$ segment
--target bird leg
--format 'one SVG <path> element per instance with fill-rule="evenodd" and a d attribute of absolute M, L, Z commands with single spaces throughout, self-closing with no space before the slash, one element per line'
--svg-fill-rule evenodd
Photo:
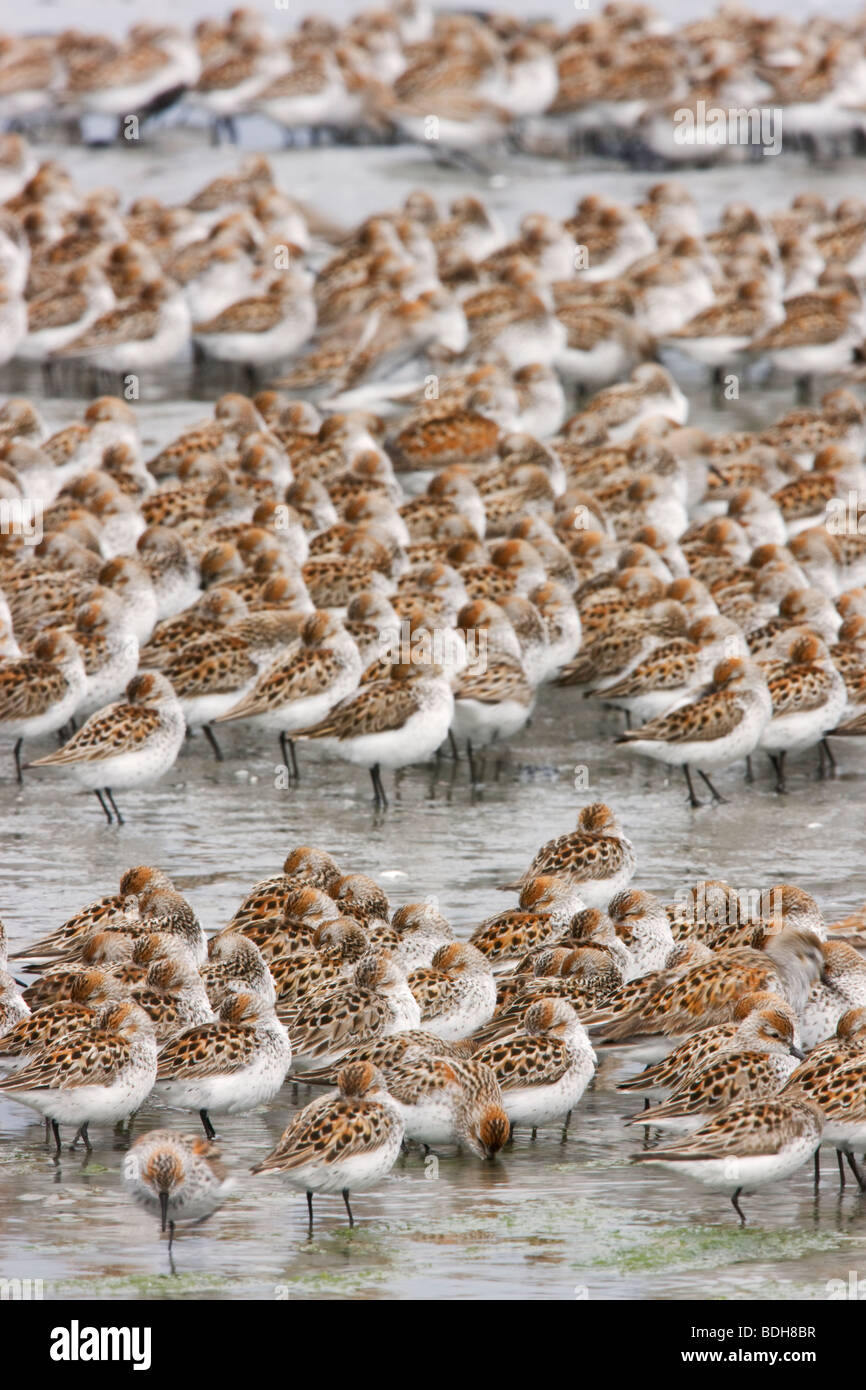
<path fill-rule="evenodd" d="M 342 1194 L 349 1220 L 349 1225 L 351 1229 L 354 1225 L 354 1221 L 349 1201 L 349 1189 L 343 1188 Z"/>
<path fill-rule="evenodd" d="M 375 803 L 376 807 L 386 808 L 389 803 L 382 782 L 379 764 L 375 764 L 370 770 L 374 789 Z"/>
<path fill-rule="evenodd" d="M 828 760 L 830 767 L 830 777 L 835 776 L 837 769 L 837 763 L 826 737 L 820 741 L 820 747 Z"/>
<path fill-rule="evenodd" d="M 768 754 L 770 760 L 776 773 L 776 792 L 781 795 L 786 793 L 786 787 L 784 771 L 785 750 L 776 755 L 772 754 Z"/>
<path fill-rule="evenodd" d="M 716 803 L 725 804 L 726 800 L 716 789 L 708 776 L 702 771 L 698 769 L 698 774 L 707 786 L 711 793 L 713 799 Z"/>
<path fill-rule="evenodd" d="M 847 1152 L 846 1156 L 848 1164 L 857 1182 L 861 1193 L 866 1189 L 866 1181 L 852 1153 Z"/>
<path fill-rule="evenodd" d="M 92 1152 L 92 1146 L 89 1140 L 88 1127 L 86 1120 L 79 1128 L 76 1133 L 70 1146 L 71 1150 L 75 1148 L 79 1139 L 83 1139 L 85 1146 L 86 1152 Z"/>
<path fill-rule="evenodd" d="M 280 734 L 280 745 L 284 763 L 289 773 L 291 780 L 297 781 L 299 777 L 294 741 L 288 738 L 286 733 L 283 730 Z"/>
<path fill-rule="evenodd" d="M 686 779 L 689 792 L 689 804 L 694 808 L 701 807 L 701 803 L 695 794 L 692 782 L 690 770 L 688 764 L 683 764 L 683 771 Z"/>
<path fill-rule="evenodd" d="M 222 752 L 216 737 L 210 725 L 206 723 L 202 726 L 203 732 L 213 751 L 216 760 L 220 762 L 224 760 Z"/>

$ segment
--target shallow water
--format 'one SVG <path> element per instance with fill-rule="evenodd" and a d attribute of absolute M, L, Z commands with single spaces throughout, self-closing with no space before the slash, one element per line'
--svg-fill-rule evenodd
<path fill-rule="evenodd" d="M 785 1184 L 758 1192 L 746 1205 L 751 1226 L 740 1232 L 725 1198 L 629 1163 L 644 1131 L 624 1131 L 621 1120 L 641 1104 L 611 1087 L 639 1065 L 621 1051 L 604 1055 L 595 1087 L 576 1110 L 566 1144 L 555 1129 L 521 1134 L 495 1165 L 444 1155 L 435 1166 L 415 1155 L 402 1160 L 378 1190 L 353 1199 L 358 1226 L 348 1231 L 339 1198 L 319 1198 L 314 1240 L 307 1240 L 305 1200 L 271 1177 L 252 1178 L 247 1170 L 273 1146 L 293 1110 L 290 1086 L 269 1110 L 218 1122 L 226 1160 L 237 1178 L 237 1194 L 205 1225 L 176 1237 L 174 1274 L 155 1221 L 127 1203 L 120 1177 L 125 1143 L 98 1129 L 89 1161 L 65 1151 L 57 1165 L 43 1147 L 41 1123 L 24 1108 L 0 1101 L 0 1277 L 43 1278 L 46 1297 L 277 1297 L 441 1297 L 823 1297 L 827 1280 L 866 1266 L 866 1214 L 856 1194 L 837 1198 L 835 1173 L 827 1172 L 818 1202 L 806 1168 Z M 584 711 L 569 691 L 550 691 L 499 773 L 472 794 L 465 763 L 412 769 L 398 777 L 389 812 L 373 813 L 365 773 L 305 756 L 297 790 L 274 789 L 274 747 L 227 745 L 228 760 L 220 767 L 196 738 L 163 784 L 122 800 L 130 824 L 109 831 L 93 797 L 61 798 L 47 778 L 30 780 L 20 795 L 4 785 L 4 918 L 15 942 L 33 939 L 114 882 L 123 868 L 139 861 L 162 864 L 195 906 L 207 930 L 224 924 L 251 882 L 277 870 L 288 848 L 303 841 L 327 846 L 343 865 L 378 876 L 395 904 L 434 895 L 461 936 L 505 901 L 495 888 L 526 864 L 541 840 L 572 826 L 577 806 L 589 796 L 607 799 L 620 811 L 637 850 L 639 883 L 668 897 L 697 876 L 724 876 L 744 891 L 792 878 L 814 893 L 830 917 L 848 912 L 866 897 L 858 852 L 866 791 L 866 753 L 849 752 L 839 780 L 814 782 L 811 763 L 797 767 L 787 799 L 776 798 L 766 778 L 746 789 L 736 772 L 721 778 L 730 804 L 692 812 L 662 769 L 633 764 L 610 745 L 613 718 Z M 194 1119 L 147 1104 L 134 1119 L 133 1137 L 164 1124 L 195 1130 Z M 575 766 L 588 769 L 589 791 L 574 791 Z"/>
<path fill-rule="evenodd" d="M 25 1108 L 0 1100 L 0 1278 L 43 1279 L 45 1298 L 417 1298 L 825 1298 L 827 1281 L 866 1268 L 866 1208 L 850 1187 L 840 1199 L 829 1163 L 818 1199 L 808 1169 L 746 1201 L 750 1225 L 741 1231 L 725 1198 L 628 1161 L 643 1139 L 620 1122 L 641 1104 L 612 1087 L 640 1064 L 621 1051 L 605 1054 L 595 1086 L 580 1103 L 564 1145 L 557 1130 L 521 1134 L 496 1164 L 445 1156 L 435 1166 L 414 1155 L 401 1160 L 379 1190 L 355 1198 L 356 1229 L 349 1232 L 339 1198 L 318 1198 L 314 1239 L 307 1240 L 305 1200 L 270 1177 L 252 1178 L 248 1170 L 277 1140 L 294 1108 L 290 1086 L 268 1110 L 219 1122 L 225 1158 L 237 1179 L 236 1195 L 207 1224 L 177 1235 L 173 1270 L 156 1222 L 126 1201 L 120 1177 L 125 1142 L 96 1129 L 90 1158 L 65 1152 L 56 1164 L 43 1147 L 41 1122 Z M 384 884 L 394 905 L 433 896 L 461 936 L 506 902 L 495 888 L 524 867 L 542 841 L 572 827 L 581 803 L 604 798 L 619 811 L 638 852 L 637 884 L 669 898 L 699 876 L 723 877 L 745 892 L 790 879 L 815 894 L 830 922 L 861 905 L 866 895 L 862 853 L 866 749 L 845 744 L 837 780 L 817 782 L 812 758 L 792 764 L 787 798 L 777 798 L 765 773 L 748 788 L 737 769 L 718 778 L 729 804 L 690 811 L 678 775 L 634 761 L 611 741 L 620 723 L 566 691 L 545 690 L 530 727 L 514 741 L 499 772 L 490 758 L 483 788 L 471 791 L 465 761 L 409 769 L 388 783 L 391 809 L 373 813 L 367 774 L 304 752 L 299 787 L 276 789 L 277 745 L 230 730 L 223 735 L 227 761 L 218 766 L 201 738 L 190 741 L 162 784 L 120 798 L 129 824 L 108 830 L 94 798 L 61 793 L 51 777 L 31 775 L 19 792 L 2 748 L 0 795 L 3 917 L 15 946 L 34 939 L 101 892 L 112 890 L 125 866 L 161 864 L 193 903 L 207 931 L 223 926 L 253 881 L 278 871 L 288 848 L 304 842 L 325 846 L 349 870 L 370 872 Z M 279 183 L 349 221 L 402 199 L 409 187 L 426 182 L 444 199 L 479 183 L 466 175 L 444 172 L 404 149 L 275 154 Z M 184 198 L 219 169 L 234 167 L 237 155 L 172 133 L 150 149 L 64 153 L 80 181 Z M 592 187 L 635 199 L 651 177 L 524 162 L 486 193 L 512 225 L 528 207 L 565 213 Z M 729 198 L 748 196 L 763 208 L 785 203 L 797 187 L 816 187 L 833 199 L 849 191 L 860 164 L 820 172 L 790 161 L 785 168 L 689 174 L 709 217 Z M 181 372 L 143 385 L 142 428 L 151 450 L 208 410 L 203 399 L 176 399 L 193 386 Z M 689 385 L 693 420 L 717 428 L 761 424 L 791 407 L 790 393 L 744 382 L 740 400 L 717 410 L 697 377 Z M 133 1121 L 133 1138 L 160 1124 L 195 1130 L 197 1120 L 147 1104 Z M 66 421 L 78 406 L 70 399 L 45 403 L 49 419 Z M 0 386 L 39 393 L 39 379 L 5 379 Z"/>
<path fill-rule="evenodd" d="M 170 24 L 189 27 L 201 19 L 220 16 L 231 9 L 231 4 L 215 5 L 206 0 L 147 0 L 146 8 L 139 0 L 63 0 L 61 25 L 65 28 L 80 28 L 121 36 L 133 23 Z M 291 5 L 276 5 L 274 0 L 248 0 L 247 8 L 262 12 L 275 31 L 284 27 L 290 32 L 304 15 L 313 14 L 341 23 L 360 11 L 377 8 L 357 0 L 294 0 Z M 522 16 L 551 18 L 564 29 L 582 17 L 578 2 L 554 3 L 550 0 L 520 0 L 518 11 Z M 749 0 L 747 8 L 755 14 L 773 15 L 783 12 L 790 18 L 803 19 L 822 12 L 815 0 L 788 0 L 784 6 L 777 0 Z M 58 28 L 59 0 L 32 0 L 27 12 L 27 29 L 35 33 Z M 653 0 L 652 9 L 676 26 L 687 23 L 695 18 L 694 0 Z M 833 0 L 833 18 L 842 18 L 856 14 L 861 8 L 860 0 Z M 498 10 L 492 0 L 472 0 L 472 4 L 436 4 L 435 9 Z M 716 5 L 704 4 L 698 10 L 712 12 Z M 13 29 L 10 14 L 4 22 Z"/>

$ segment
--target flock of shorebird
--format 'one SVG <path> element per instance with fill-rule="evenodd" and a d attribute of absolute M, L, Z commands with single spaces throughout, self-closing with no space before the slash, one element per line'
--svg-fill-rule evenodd
<path fill-rule="evenodd" d="M 123 44 L 77 33 L 0 40 L 0 121 L 21 127 L 0 137 L 0 367 L 36 364 L 50 392 L 70 370 L 90 400 L 80 417 L 49 428 L 38 400 L 9 395 L 0 406 L 0 730 L 20 783 L 26 764 L 95 794 L 109 823 L 123 824 L 115 795 L 164 777 L 199 729 L 220 761 L 262 730 L 279 742 L 278 776 L 296 783 L 317 750 L 370 770 L 377 806 L 388 804 L 382 772 L 464 752 L 476 784 L 487 752 L 521 734 L 547 691 L 575 714 L 585 697 L 626 717 L 621 749 L 682 770 L 694 806 L 696 772 L 717 801 L 716 773 L 742 762 L 751 781 L 765 753 L 782 794 L 789 758 L 817 749 L 820 773 L 836 770 L 832 739 L 866 734 L 866 297 L 866 200 L 802 193 L 774 213 L 732 203 L 711 227 L 687 188 L 658 182 L 633 204 L 589 194 L 564 218 L 528 211 L 515 232 L 475 195 L 443 207 L 426 191 L 345 229 L 281 190 L 260 154 L 177 205 L 104 187 L 87 193 L 25 138 L 58 118 L 153 116 L 180 101 L 229 129 L 237 115 L 266 114 L 290 131 L 389 131 L 460 152 L 556 126 L 660 150 L 683 103 L 770 103 L 815 144 L 866 127 L 864 22 L 759 20 L 734 7 L 670 31 L 645 7 L 614 2 L 567 31 L 499 16 L 433 15 L 411 0 L 344 26 L 310 18 L 289 38 L 247 9 L 183 32 L 138 25 Z M 153 1104 L 199 1113 L 205 1137 L 158 1129 L 140 1136 L 124 1156 L 126 1186 L 167 1227 L 208 1217 L 232 1190 L 211 1119 L 275 1103 L 285 1083 L 330 1088 L 298 1111 L 256 1174 L 279 1172 L 308 1196 L 352 1193 L 381 1183 L 409 1145 L 458 1145 L 485 1161 L 505 1151 L 515 1128 L 563 1127 L 596 1077 L 597 1048 L 617 1058 L 621 1090 L 646 1095 L 640 1162 L 661 1163 L 732 1196 L 788 1175 L 828 1144 L 866 1190 L 857 1156 L 866 1145 L 866 928 L 862 914 L 830 927 L 805 891 L 782 883 L 751 900 L 721 881 L 700 882 L 670 905 L 632 886 L 636 855 L 610 807 L 594 802 L 507 887 L 518 901 L 459 940 L 431 900 L 393 907 L 378 883 L 303 845 L 211 937 L 162 869 L 128 868 L 117 889 L 9 957 L 0 925 L 0 1095 L 39 1111 L 61 1152 L 61 1125 L 83 1140 Z M 139 405 L 151 377 L 188 362 L 244 384 L 159 448 L 143 441 Z M 797 382 L 800 404 L 770 425 L 715 432 L 689 425 L 688 379 L 709 369 L 718 406 L 778 375 Z"/>
<path fill-rule="evenodd" d="M 865 330 L 866 200 L 849 195 L 832 208 L 815 193 L 800 193 L 787 207 L 766 215 L 745 202 L 731 203 L 712 227 L 687 189 L 673 180 L 656 184 L 634 205 L 590 193 L 564 218 L 529 210 L 511 237 L 498 214 L 475 195 L 460 196 L 445 210 L 422 188 L 409 193 L 403 204 L 344 229 L 279 188 L 270 161 L 256 154 L 176 206 L 142 195 L 124 207 L 121 191 L 110 185 L 86 192 L 53 160 L 38 161 L 20 135 L 0 135 L 0 363 L 39 364 L 50 389 L 72 370 L 77 388 L 99 374 L 136 400 L 152 376 L 184 361 L 236 374 L 249 389 L 268 382 L 318 401 L 390 411 L 420 402 L 434 415 L 447 386 L 506 428 L 552 435 L 563 421 L 562 385 L 584 393 L 620 381 L 636 368 L 649 405 L 679 423 L 688 407 L 663 375 L 647 370 L 663 358 L 676 375 L 710 369 L 721 397 L 732 372 L 743 385 L 773 371 L 797 382 L 804 397 L 814 382 L 838 373 L 862 380 Z M 445 377 L 435 402 L 430 381 L 412 398 L 420 365 Z M 613 440 L 627 439 L 637 423 L 626 410 L 623 421 L 610 421 Z M 467 363 L 488 375 L 468 379 L 459 372 Z M 424 456 L 409 456 L 407 466 L 424 467 Z"/>
<path fill-rule="evenodd" d="M 0 935 L 3 966 L 36 976 L 29 984 L 0 973 L 0 1094 L 42 1114 L 61 1154 L 61 1124 L 91 1148 L 89 1127 L 123 1124 L 149 1100 L 200 1114 L 205 1139 L 163 1129 L 146 1132 L 128 1149 L 122 1170 L 131 1195 L 171 1225 L 208 1216 L 231 1191 L 232 1181 L 220 1163 L 212 1118 L 275 1103 L 285 1081 L 330 1088 L 295 1113 L 276 1147 L 251 1172 L 278 1172 L 306 1195 L 312 1229 L 314 1193 L 342 1193 L 351 1225 L 350 1192 L 378 1185 L 410 1145 L 456 1145 L 491 1160 L 510 1143 L 515 1128 L 561 1127 L 565 1143 L 571 1113 L 595 1077 L 598 1049 L 624 1048 L 622 1092 L 646 1094 L 646 1107 L 627 1122 L 648 1132 L 635 1160 L 663 1164 L 729 1194 L 742 1220 L 739 1193 L 788 1175 L 814 1154 L 825 1143 L 849 1164 L 861 1191 L 866 1185 L 854 1152 L 866 1145 L 866 973 L 862 912 L 827 929 L 815 899 L 788 883 L 749 896 L 718 880 L 698 882 L 670 904 L 631 885 L 637 858 L 613 811 L 601 802 L 583 806 L 575 830 L 546 843 L 508 890 L 519 903 L 486 919 L 461 941 L 431 899 L 393 909 L 379 883 L 363 873 L 343 873 L 329 853 L 303 845 L 289 853 L 281 874 L 254 885 L 225 928 L 206 938 L 193 908 L 160 869 L 140 865 L 122 874 L 118 892 L 99 898 L 46 936 L 11 953 Z M 651 1147 L 653 1129 L 684 1131 L 687 1137 Z M 653 1063 L 637 1073 L 650 1042 Z"/>
<path fill-rule="evenodd" d="M 146 458 L 135 404 L 115 396 L 94 398 L 81 417 L 51 434 L 31 399 L 9 398 L 0 410 L 0 734 L 13 741 L 19 780 L 22 742 L 73 730 L 59 750 L 33 759 L 97 795 L 109 822 L 121 819 L 113 793 L 161 777 L 176 761 L 187 729 L 201 727 L 220 758 L 215 726 L 272 730 L 291 778 L 297 778 L 297 739 L 370 769 L 377 803 L 387 801 L 381 773 L 466 747 L 475 781 L 481 752 L 523 730 L 545 685 L 570 687 L 641 722 L 621 736 L 625 748 L 683 769 L 694 805 L 693 769 L 718 797 L 710 775 L 763 749 L 784 791 L 786 757 L 818 746 L 822 769 L 835 761 L 827 736 L 866 730 L 866 468 L 866 412 L 856 393 L 866 270 L 866 208 L 853 198 L 833 209 L 807 194 L 773 216 L 732 204 L 715 231 L 703 233 L 693 198 L 676 184 L 657 184 L 636 207 L 587 196 L 569 222 L 528 214 L 513 242 L 477 198 L 462 198 L 443 214 L 426 192 L 341 234 L 278 191 L 266 161 L 257 159 L 174 208 L 143 198 L 122 216 L 114 194 L 82 195 L 55 164 L 43 164 L 3 205 L 0 247 L 28 318 L 24 354 L 140 371 L 179 351 L 191 331 L 202 352 L 248 364 L 295 358 L 269 390 L 222 396 L 212 414 Z M 765 428 L 713 434 L 687 425 L 689 403 L 674 374 L 685 353 L 714 368 L 725 391 L 754 357 L 799 378 L 848 373 L 848 384 Z M 259 297 L 241 294 L 290 240 L 293 261 Z M 570 415 L 567 391 L 594 392 Z M 97 313 L 103 288 L 116 307 Z"/>
<path fill-rule="evenodd" d="M 809 20 L 759 16 L 734 3 L 675 28 L 646 5 L 614 0 L 562 27 L 549 19 L 522 20 L 510 14 L 435 12 L 421 0 L 392 0 L 392 4 L 360 13 L 342 27 L 316 14 L 296 26 L 288 4 L 276 6 L 276 15 L 239 7 L 224 21 L 204 19 L 190 31 L 138 22 L 123 40 L 69 29 L 56 34 L 4 35 L 0 44 L 0 122 L 73 128 L 85 117 L 113 118 L 128 139 L 130 117 L 143 122 L 171 107 L 237 139 L 236 120 L 257 114 L 284 130 L 286 138 L 387 139 L 413 140 L 454 156 L 510 141 L 529 151 L 587 146 L 638 158 L 679 161 L 748 156 L 743 144 L 675 138 L 677 116 L 717 110 L 782 111 L 785 140 L 810 151 L 862 144 L 866 123 L 866 25 L 861 14 L 842 21 L 818 13 Z"/>

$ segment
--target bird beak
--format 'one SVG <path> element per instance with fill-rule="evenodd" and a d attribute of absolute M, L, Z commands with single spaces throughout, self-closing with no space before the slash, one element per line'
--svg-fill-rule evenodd
<path fill-rule="evenodd" d="M 161 1230 L 165 1233 L 168 1217 L 168 1208 L 169 1196 L 168 1191 L 164 1190 L 159 1192 L 159 1196 L 161 1215 Z"/>
<path fill-rule="evenodd" d="M 804 1060 L 806 1055 L 804 1051 L 792 1044 L 790 1050 L 791 1055 L 800 1060 Z"/>

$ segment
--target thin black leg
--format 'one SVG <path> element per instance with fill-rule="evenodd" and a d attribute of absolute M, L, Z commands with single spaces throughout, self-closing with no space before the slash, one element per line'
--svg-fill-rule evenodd
<path fill-rule="evenodd" d="M 477 784 L 478 778 L 477 769 L 472 746 L 471 741 L 467 739 L 467 754 L 470 770 L 470 780 L 473 785 Z"/>
<path fill-rule="evenodd" d="M 100 789 L 95 789 L 94 793 L 97 797 L 102 808 L 106 816 L 109 825 L 113 824 L 113 816 L 107 805 L 102 792 Z"/>
<path fill-rule="evenodd" d="M 747 755 L 746 760 L 746 769 L 745 780 L 748 784 L 754 782 L 754 777 L 751 758 L 751 755 Z"/>
<path fill-rule="evenodd" d="M 210 1118 L 206 1109 L 201 1109 L 199 1113 L 205 1132 L 206 1136 L 208 1140 L 214 1140 L 216 1136 L 216 1132 L 211 1122 Z"/>
<path fill-rule="evenodd" d="M 110 788 L 106 787 L 104 790 L 110 805 L 114 812 L 118 825 L 124 824 L 124 820 L 118 808 Z"/>
<path fill-rule="evenodd" d="M 308 1190 L 306 1194 L 308 1211 L 308 1228 L 311 1235 L 313 1228 L 313 1205 L 312 1192 Z"/>
<path fill-rule="evenodd" d="M 690 771 L 688 764 L 683 764 L 683 770 L 687 783 L 689 794 L 689 803 L 693 808 L 697 808 L 702 804 L 695 794 Z"/>
<path fill-rule="evenodd" d="M 768 754 L 770 760 L 776 773 L 776 785 L 775 789 L 778 795 L 786 794 L 786 785 L 784 773 L 785 750 L 776 755 L 772 754 Z"/>
<path fill-rule="evenodd" d="M 349 1201 L 349 1189 L 343 1189 L 342 1194 L 346 1210 L 348 1215 L 350 1228 L 354 1226 L 354 1221 Z"/>
<path fill-rule="evenodd" d="M 820 1148 L 816 1148 L 814 1156 L 814 1186 L 817 1191 L 820 1183 Z"/>
<path fill-rule="evenodd" d="M 299 774 L 294 741 L 289 739 L 285 731 L 280 732 L 280 745 L 284 763 L 292 780 L 298 780 Z"/>
<path fill-rule="evenodd" d="M 23 738 L 18 738 L 14 747 L 14 756 L 16 771 L 16 780 L 20 786 L 23 782 L 23 777 L 20 756 L 23 743 Z"/>
<path fill-rule="evenodd" d="M 376 806 L 384 808 L 388 806 L 388 800 L 382 783 L 380 767 L 377 763 L 370 770 L 373 784 Z"/>
<path fill-rule="evenodd" d="M 746 1226 L 746 1218 L 739 1204 L 739 1198 L 742 1192 L 742 1188 L 738 1188 L 732 1196 L 731 1201 L 740 1219 L 741 1226 Z"/>
<path fill-rule="evenodd" d="M 449 729 L 448 738 L 449 744 L 453 758 L 455 762 L 459 760 L 459 753 L 457 743 L 453 731 Z"/>
<path fill-rule="evenodd" d="M 61 1141 L 59 1125 L 56 1120 L 52 1119 L 51 1122 L 51 1127 L 55 1143 L 55 1155 L 59 1155 L 61 1151 Z"/>
<path fill-rule="evenodd" d="M 708 776 L 702 771 L 698 769 L 698 774 L 707 786 L 711 793 L 713 800 L 718 803 L 725 803 L 726 799 L 719 793 Z"/>
<path fill-rule="evenodd" d="M 206 723 L 202 726 L 204 734 L 212 749 L 216 760 L 219 762 L 225 761 L 221 749 L 214 733 L 210 725 Z"/>
<path fill-rule="evenodd" d="M 87 1122 L 84 1122 L 78 1129 L 70 1146 L 73 1150 L 76 1146 L 79 1138 L 83 1139 L 85 1146 L 86 1152 L 92 1152 L 92 1146 L 89 1140 L 88 1127 Z"/>
<path fill-rule="evenodd" d="M 837 770 L 837 763 L 827 739 L 823 738 L 821 741 L 821 747 L 830 765 L 831 773 L 831 777 Z"/>
<path fill-rule="evenodd" d="M 169 1236 L 168 1249 L 170 1255 L 171 1253 L 175 1230 L 175 1223 L 173 1220 L 169 1220 L 168 1224 Z"/>
<path fill-rule="evenodd" d="M 844 1156 L 842 1151 L 837 1149 L 836 1151 L 839 1175 L 840 1179 L 840 1189 L 844 1189 L 846 1185 L 846 1176 L 844 1164 Z"/>
<path fill-rule="evenodd" d="M 857 1182 L 861 1192 L 866 1190 L 866 1181 L 852 1153 L 848 1152 L 846 1156 L 848 1164 Z"/>

